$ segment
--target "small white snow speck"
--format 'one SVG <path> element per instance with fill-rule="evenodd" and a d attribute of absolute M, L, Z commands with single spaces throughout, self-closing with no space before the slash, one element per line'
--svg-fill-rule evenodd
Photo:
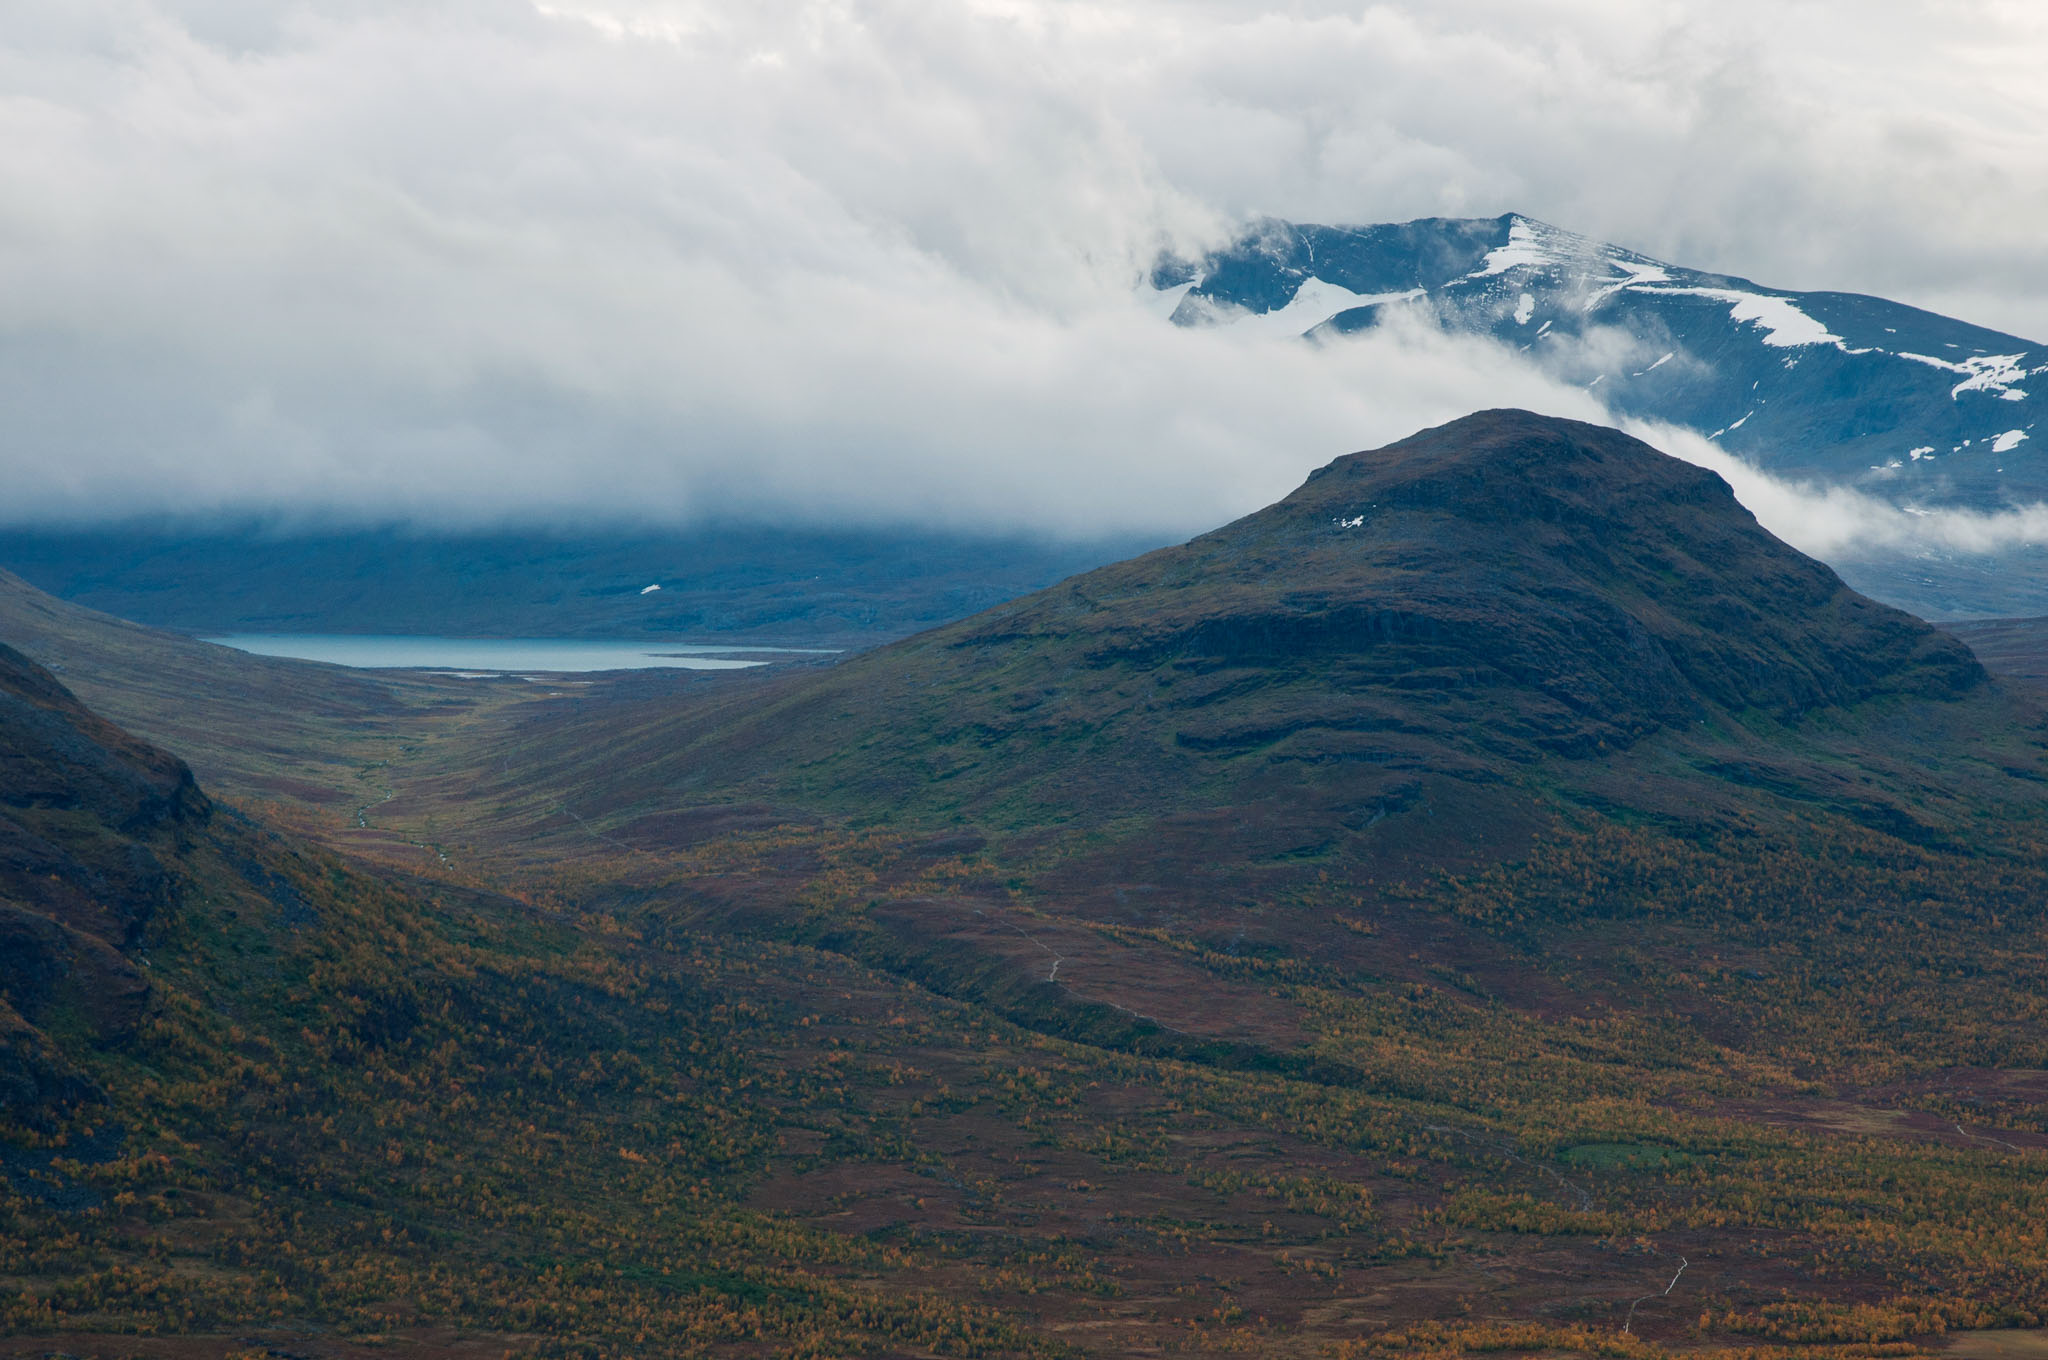
<path fill-rule="evenodd" d="M 659 583 L 647 585 L 638 593 L 643 596 L 652 593 L 660 591 L 662 588 Z"/>

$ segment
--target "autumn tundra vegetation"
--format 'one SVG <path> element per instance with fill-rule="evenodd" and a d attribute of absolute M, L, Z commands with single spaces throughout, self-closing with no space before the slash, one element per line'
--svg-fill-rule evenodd
<path fill-rule="evenodd" d="M 1761 530 L 1717 480 L 1609 430 L 1493 411 L 1333 464 L 1280 504 L 1212 533 L 834 665 L 548 688 L 259 664 L 42 599 L 15 582 L 1 596 L 0 823 L 0 1355 L 974 1356 L 1914 1355 L 2048 1323 L 2048 716 L 2029 681 L 1987 671 L 1955 637 L 1865 599 Z"/>

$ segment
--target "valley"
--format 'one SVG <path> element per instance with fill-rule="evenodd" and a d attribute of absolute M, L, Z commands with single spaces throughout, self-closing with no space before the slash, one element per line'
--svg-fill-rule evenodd
<path fill-rule="evenodd" d="M 2038 6 L 1664 3 L 648 0 L 16 0 L 0 16 L 0 1360 L 2048 1360 L 2048 177 L 2048 20 Z"/>
<path fill-rule="evenodd" d="M 1607 429 L 1491 411 L 1329 465 L 1283 502 L 1187 543 L 1094 571 L 885 648 L 792 668 L 481 681 L 256 658 L 119 622 L 0 578 L 0 640 L 15 648 L 0 709 L 18 929 L 128 980 L 128 1011 L 102 1017 L 90 992 L 32 991 L 22 946 L 7 952 L 8 1086 L 0 1354 L 604 1355 L 1903 1355 L 1944 1349 L 1956 1333 L 2048 1323 L 2048 710 L 2018 624 L 1948 634 L 1866 599 L 1762 531 L 1718 480 Z M 130 930 L 80 915 L 143 852 L 163 867 L 163 901 Z M 70 794 L 110 768 L 186 800 L 164 821 Z M 51 673 L 127 738 L 51 691 Z"/>

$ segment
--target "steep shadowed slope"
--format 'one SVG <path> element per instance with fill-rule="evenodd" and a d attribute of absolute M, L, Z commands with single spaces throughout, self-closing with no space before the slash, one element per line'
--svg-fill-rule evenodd
<path fill-rule="evenodd" d="M 172 900 L 172 880 L 163 858 L 211 812 L 185 764 L 92 715 L 46 672 L 13 649 L 0 644 L 0 1110 L 20 1116 L 75 1098 L 84 1090 L 38 1029 L 55 1018 L 83 1028 L 95 1038 L 119 1037 L 132 1029 L 149 990 L 133 954 L 148 924 Z"/>

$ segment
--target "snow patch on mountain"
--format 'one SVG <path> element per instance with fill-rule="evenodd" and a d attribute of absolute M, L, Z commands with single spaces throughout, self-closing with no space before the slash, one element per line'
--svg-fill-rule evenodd
<path fill-rule="evenodd" d="M 1791 298 L 1719 288 L 1647 286 L 1639 290 L 1648 293 L 1704 297 L 1730 304 L 1730 315 L 1737 323 L 1754 325 L 1764 331 L 1763 344 L 1783 348 L 1830 344 L 1846 348 L 1843 338 L 1833 334 L 1822 324 L 1799 309 Z"/>
<path fill-rule="evenodd" d="M 1188 287 L 1166 290 L 1183 295 L 1169 318 L 1177 326 L 1229 326 L 1230 330 L 1291 340 L 1304 336 L 1341 311 L 1389 303 L 1400 303 L 1423 297 L 1423 289 L 1406 289 L 1400 293 L 1357 293 L 1323 279 L 1305 279 L 1285 305 L 1268 311 L 1257 311 L 1188 291 Z"/>
<path fill-rule="evenodd" d="M 2028 377 L 2048 370 L 2044 368 L 2029 369 L 2025 366 L 2026 354 L 1998 355 L 1972 355 L 1958 362 L 1913 352 L 1899 351 L 1897 357 L 1966 376 L 1951 389 L 1951 400 L 1958 400 L 1965 392 L 1981 392 L 2011 401 L 2027 400 L 2028 393 L 2014 385 Z"/>
<path fill-rule="evenodd" d="M 1421 288 L 1370 294 L 1361 293 L 1313 276 L 1303 281 L 1290 301 L 1282 307 L 1263 312 L 1211 300 L 1199 294 L 1187 295 L 1171 316 L 1177 324 L 1227 324 L 1234 330 L 1283 338 L 1298 338 L 1339 314 L 1360 307 L 1415 300 L 1426 294 Z"/>
<path fill-rule="evenodd" d="M 1286 306 L 1252 319 L 1261 328 L 1280 335 L 1298 336 L 1342 312 L 1358 307 L 1411 300 L 1423 295 L 1424 290 L 1417 289 L 1371 294 L 1362 294 L 1318 278 L 1309 278 Z"/>
<path fill-rule="evenodd" d="M 1478 278 L 1495 276 L 1521 266 L 1546 266 L 1565 262 L 1567 255 L 1558 249 L 1563 232 L 1544 224 L 1518 217 L 1511 222 L 1508 243 L 1490 251 L 1481 267 L 1469 277 Z"/>
<path fill-rule="evenodd" d="M 2025 354 L 1973 356 L 1962 361 L 1961 370 L 1970 375 L 1951 390 L 1952 399 L 1958 398 L 1963 392 L 1982 391 L 1996 395 L 2005 400 L 2024 400 L 2029 394 L 2013 385 L 2029 375 L 2023 365 Z"/>
<path fill-rule="evenodd" d="M 1617 252 L 1609 251 L 1606 257 L 1608 263 L 1622 272 L 1623 277 L 1609 282 L 1584 303 L 1583 310 L 1590 312 L 1614 294 L 1636 286 L 1669 281 L 1671 277 L 1668 268 L 1655 262 L 1622 255 Z"/>

